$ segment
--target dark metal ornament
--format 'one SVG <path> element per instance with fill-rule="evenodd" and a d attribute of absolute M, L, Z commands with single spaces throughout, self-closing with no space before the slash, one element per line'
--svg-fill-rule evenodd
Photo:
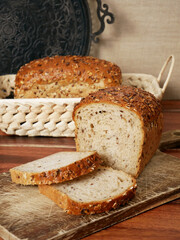
<path fill-rule="evenodd" d="M 96 42 L 98 40 L 94 38 L 104 31 L 104 18 L 109 15 L 107 5 L 104 3 L 105 10 L 102 10 L 101 1 L 97 0 L 98 5 L 97 12 L 99 18 L 101 22 L 101 27 L 99 31 L 93 34 L 92 33 L 91 19 L 90 12 L 87 0 L 15 0 L 1 0 L 0 3 L 0 75 L 7 74 L 16 73 L 21 66 L 30 61 L 41 57 L 56 55 L 88 55 L 89 53 L 92 40 Z M 101 16 L 100 11 L 104 14 Z"/>
<path fill-rule="evenodd" d="M 97 8 L 97 15 L 99 20 L 101 24 L 100 29 L 96 32 L 91 34 L 91 39 L 96 43 L 100 42 L 99 41 L 99 38 L 97 36 L 101 34 L 104 31 L 105 27 L 105 18 L 108 17 L 107 19 L 107 23 L 110 24 L 114 23 L 115 17 L 114 19 L 114 15 L 110 12 L 109 13 L 109 8 L 107 4 L 103 4 L 103 6 L 101 0 L 96 0 L 97 2 L 98 7 Z"/>

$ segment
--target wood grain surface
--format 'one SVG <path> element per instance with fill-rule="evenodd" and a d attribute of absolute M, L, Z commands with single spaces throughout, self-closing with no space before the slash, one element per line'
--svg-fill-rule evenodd
<path fill-rule="evenodd" d="M 149 207 L 143 205 L 143 210 L 136 206 L 132 213 L 131 210 L 132 217 L 138 214 L 142 211 L 146 211 L 146 212 L 123 222 L 119 223 L 118 222 L 124 219 L 119 219 L 119 212 L 114 212 L 115 216 L 102 216 L 108 219 L 109 223 L 104 225 L 105 221 L 98 221 L 99 216 L 95 216 L 97 223 L 95 227 L 89 223 L 89 229 L 92 231 L 86 232 L 83 228 L 79 231 L 77 236 L 74 235 L 72 239 L 78 239 L 93 232 L 92 227 L 96 231 L 105 228 L 106 229 L 85 238 L 86 240 L 97 239 L 133 239 L 180 239 L 180 200 L 172 201 L 171 200 L 178 197 L 179 193 L 179 188 L 176 188 L 176 191 L 166 196 L 161 197 L 155 201 L 151 202 L 151 208 L 155 209 L 148 211 Z M 63 150 L 67 151 L 71 150 L 75 151 L 74 138 L 41 138 L 43 137 L 32 138 L 12 136 L 7 136 L 1 133 L 0 140 L 0 172 L 7 172 L 9 168 L 20 164 L 26 162 Z M 164 131 L 180 129 L 180 101 L 163 101 L 164 113 Z M 171 138 L 169 150 L 165 148 L 168 146 L 161 144 L 164 152 L 180 158 L 179 143 L 174 145 L 172 144 L 174 140 Z M 173 183 L 173 182 L 168 173 L 173 165 L 170 164 L 164 174 L 169 182 Z M 177 171 L 175 175 L 177 182 L 180 178 L 178 174 L 180 172 L 177 167 L 172 167 Z M 127 208 L 131 209 L 133 202 L 129 205 L 127 205 L 124 214 L 130 216 Z M 52 234 L 53 225 L 59 224 L 55 220 L 49 229 Z M 41 229 L 37 225 L 33 232 L 39 233 Z M 77 221 L 80 227 L 82 227 L 82 218 L 75 221 Z M 71 221 L 71 217 L 68 216 L 67 222 L 71 222 L 74 228 L 74 222 Z M 13 227 L 12 221 L 11 220 L 8 225 L 12 231 Z M 27 239 L 39 239 L 31 234 L 31 236 Z M 4 175 L 3 181 L 10 176 L 6 173 Z M 171 137 L 179 137 L 179 132 L 176 132 L 176 134 Z M 179 166 L 178 158 L 173 158 L 178 165 Z M 162 205 L 165 201 L 171 201 L 170 203 Z M 147 198 L 144 198 L 143 203 L 147 202 Z M 158 183 L 155 183 L 150 186 L 154 187 Z M 117 224 L 108 228 L 105 227 L 115 224 Z M 49 239 L 44 236 L 40 239 Z M 159 175 L 154 170 L 156 177 Z M 162 206 L 154 208 L 160 204 Z M 83 219 L 87 224 L 87 219 Z M 29 228 L 29 233 L 33 230 Z M 163 162 L 164 157 L 160 160 Z M 175 145 L 178 149 L 174 149 Z M 52 207 L 56 209 L 56 205 Z M 61 238 L 53 238 L 57 240 Z M 18 233 L 18 228 L 15 229 Z M 148 188 L 146 188 L 146 195 Z M 5 209 L 1 207 L 0 210 Z M 2 219 L 0 222 L 2 225 Z"/>

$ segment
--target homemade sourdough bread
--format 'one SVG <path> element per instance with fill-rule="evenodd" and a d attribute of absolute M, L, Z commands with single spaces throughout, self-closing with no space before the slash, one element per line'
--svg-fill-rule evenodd
<path fill-rule="evenodd" d="M 127 174 L 121 171 L 111 169 L 111 168 L 100 167 L 99 169 L 86 175 L 76 179 L 72 181 L 66 182 L 60 184 L 46 185 L 39 185 L 39 191 L 46 196 L 52 200 L 67 212 L 67 213 L 76 215 L 101 213 L 113 209 L 117 208 L 121 205 L 125 204 L 129 200 L 134 197 L 136 188 L 136 182 L 134 178 Z"/>
<path fill-rule="evenodd" d="M 85 97 L 91 92 L 97 91 L 99 89 L 116 86 L 118 86 L 122 83 L 121 76 L 121 72 L 120 68 L 116 65 L 110 62 L 103 60 L 98 59 L 90 56 L 56 56 L 35 60 L 30 62 L 20 68 L 16 76 L 15 83 L 15 98 L 64 98 Z"/>
<path fill-rule="evenodd" d="M 49 184 L 62 182 L 66 181 L 71 180 L 80 176 L 88 173 L 92 171 L 98 167 L 102 162 L 102 161 L 96 152 L 60 152 L 48 156 L 41 159 L 30 162 L 10 169 L 11 177 L 12 181 L 18 184 L 28 185 Z"/>
<path fill-rule="evenodd" d="M 128 86 L 119 86 L 121 87 L 101 90 L 91 94 L 76 105 L 73 114 L 73 119 L 75 123 L 75 138 L 77 151 L 96 151 L 101 157 L 107 165 L 115 169 L 120 169 L 137 178 L 158 148 L 162 131 L 162 114 L 160 101 L 156 99 L 153 95 L 140 89 Z"/>

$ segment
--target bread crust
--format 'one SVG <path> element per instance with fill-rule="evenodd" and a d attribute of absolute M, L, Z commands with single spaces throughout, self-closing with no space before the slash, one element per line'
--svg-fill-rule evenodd
<path fill-rule="evenodd" d="M 87 203 L 81 202 L 77 202 L 73 200 L 67 195 L 62 192 L 61 192 L 52 186 L 44 185 L 39 185 L 38 187 L 40 192 L 52 200 L 59 206 L 65 210 L 68 214 L 77 215 L 87 215 L 101 213 L 110 211 L 110 210 L 119 208 L 119 207 L 124 205 L 135 196 L 135 194 L 137 186 L 135 179 L 132 178 L 132 186 L 129 188 L 123 193 L 113 198 L 104 200 L 102 201 L 96 201 Z"/>
<path fill-rule="evenodd" d="M 150 93 L 138 88 L 127 86 L 121 86 L 117 88 L 112 88 L 102 89 L 94 93 L 90 94 L 85 98 L 82 99 L 75 107 L 73 112 L 73 116 L 72 116 L 76 126 L 75 131 L 75 136 L 76 148 L 79 152 L 80 148 L 78 141 L 77 132 L 78 127 L 76 121 L 76 117 L 80 109 L 90 104 L 99 103 L 114 104 L 132 111 L 136 113 L 140 117 L 144 137 L 143 137 L 141 153 L 138 160 L 138 164 L 136 167 L 136 175 L 133 177 L 138 177 L 152 157 L 156 151 L 159 145 L 162 132 L 163 124 L 163 116 L 161 102 L 157 99 Z"/>
<path fill-rule="evenodd" d="M 86 98 L 84 98 L 77 104 L 76 105 L 73 112 L 73 119 L 75 122 L 75 114 L 77 110 L 83 106 L 93 103 L 105 103 L 114 104 L 119 106 L 124 107 L 132 111 L 137 113 L 140 117 L 145 125 L 151 124 L 152 122 L 157 121 L 160 112 L 162 111 L 161 102 L 157 99 L 150 93 L 143 90 L 142 89 L 129 86 L 120 86 L 115 88 L 113 87 L 104 89 L 100 89 L 100 90 L 94 93 L 89 94 Z"/>
<path fill-rule="evenodd" d="M 15 98 L 26 98 L 49 97 L 55 98 L 76 97 L 84 97 L 91 92 L 97 91 L 99 88 L 103 88 L 115 86 L 119 86 L 122 81 L 121 70 L 117 65 L 105 60 L 101 60 L 97 58 L 89 56 L 54 56 L 35 60 L 28 63 L 20 68 L 16 76 L 15 83 Z"/>
<path fill-rule="evenodd" d="M 135 176 L 133 176 L 137 178 L 140 174 L 151 159 L 157 150 L 158 149 L 162 133 L 163 123 L 163 115 L 164 114 L 160 113 L 156 121 L 153 122 L 152 125 L 154 124 L 154 128 L 153 126 L 149 127 L 150 126 L 144 126 L 144 136 L 143 140 L 141 153 L 138 160 L 137 172 Z"/>
<path fill-rule="evenodd" d="M 71 180 L 83 175 L 88 174 L 88 173 L 93 171 L 97 168 L 102 164 L 102 160 L 99 155 L 95 152 L 89 156 L 75 162 L 64 167 L 54 169 L 49 171 L 45 171 L 40 173 L 26 172 L 19 171 L 19 170 L 14 168 L 10 169 L 10 172 L 12 181 L 18 184 L 27 185 L 38 185 L 45 184 L 60 183 L 62 182 Z"/>

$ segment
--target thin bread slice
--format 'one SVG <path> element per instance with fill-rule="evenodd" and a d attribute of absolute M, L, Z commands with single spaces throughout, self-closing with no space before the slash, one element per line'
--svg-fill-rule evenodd
<path fill-rule="evenodd" d="M 136 188 L 136 180 L 130 175 L 120 170 L 115 170 L 111 168 L 101 166 L 96 170 L 86 175 L 71 181 L 58 184 L 48 185 L 39 185 L 39 191 L 46 196 L 52 200 L 69 214 L 77 215 L 92 214 L 106 212 L 112 209 L 115 209 L 124 204 L 134 197 Z"/>
<path fill-rule="evenodd" d="M 15 167 L 10 169 L 11 177 L 12 181 L 18 184 L 27 185 L 32 185 L 47 184 L 58 183 L 70 180 L 88 173 L 92 171 L 98 167 L 102 162 L 98 154 L 94 151 L 95 152 L 59 152 L 37 160 Z"/>

